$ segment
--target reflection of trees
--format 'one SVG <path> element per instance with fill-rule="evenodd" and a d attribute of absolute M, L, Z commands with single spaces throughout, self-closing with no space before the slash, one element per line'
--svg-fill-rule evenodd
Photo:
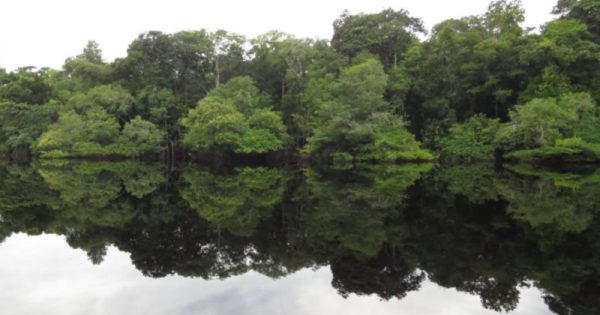
<path fill-rule="evenodd" d="M 438 170 L 437 175 L 440 181 L 447 183 L 449 193 L 466 196 L 471 203 L 475 204 L 479 204 L 489 200 L 496 200 L 498 196 L 494 182 L 497 175 L 494 170 L 494 165 L 491 163 L 479 163 L 466 165 L 462 164 L 445 166 Z"/>
<path fill-rule="evenodd" d="M 600 189 L 600 180 L 597 171 L 585 173 L 561 173 L 519 166 L 510 167 L 510 172 L 497 173 L 487 183 L 488 187 L 474 191 L 477 197 L 482 190 L 497 192 L 501 200 L 485 206 L 476 211 L 489 214 L 491 209 L 497 208 L 501 222 L 490 217 L 475 224 L 467 224 L 466 219 L 475 215 L 465 215 L 461 224 L 466 227 L 477 227 L 487 234 L 498 237 L 504 235 L 504 239 L 488 238 L 484 234 L 461 237 L 461 248 L 468 248 L 468 244 L 478 239 L 487 239 L 478 250 L 471 251 L 479 256 L 465 259 L 470 262 L 477 262 L 474 266 L 485 266 L 481 261 L 493 263 L 487 272 L 480 272 L 483 280 L 504 281 L 505 293 L 495 292 L 494 286 L 484 285 L 493 291 L 489 294 L 480 291 L 479 285 L 471 286 L 463 275 L 456 281 L 472 287 L 466 290 L 479 294 L 486 306 L 486 296 L 496 297 L 501 304 L 517 306 L 514 302 L 506 304 L 515 290 L 516 285 L 527 279 L 547 293 L 545 299 L 551 309 L 560 314 L 598 314 L 597 292 L 600 287 L 598 281 L 600 274 L 600 247 L 599 222 L 597 213 L 600 202 L 597 197 Z M 461 227 L 452 227 L 450 233 L 457 236 Z M 476 199 L 466 191 L 463 195 L 472 200 Z M 468 204 L 461 209 L 473 208 L 473 204 Z M 457 253 L 453 257 L 466 257 Z M 454 178 L 448 176 L 447 181 L 451 182 Z M 454 271 L 447 274 L 454 275 L 459 274 Z M 453 221 L 444 219 L 444 224 Z M 438 279 L 433 279 L 439 283 L 444 283 Z M 491 225 L 487 222 L 496 222 Z"/>
<path fill-rule="evenodd" d="M 333 276 L 332 284 L 342 296 L 347 297 L 350 293 L 359 294 L 376 294 L 384 299 L 397 298 L 404 298 L 408 292 L 418 290 L 422 281 L 425 279 L 425 273 L 417 269 L 416 266 L 405 261 L 401 255 L 394 255 L 392 251 L 386 250 L 382 250 L 377 256 L 365 261 L 352 256 L 346 256 L 338 257 L 330 263 Z"/>
<path fill-rule="evenodd" d="M 160 167 L 130 162 L 106 163 L 107 162 L 93 163 L 88 162 L 78 163 L 51 162 L 39 165 L 38 172 L 51 190 L 59 192 L 61 203 L 56 203 L 54 209 L 58 211 L 64 219 L 71 220 L 73 224 L 86 225 L 90 224 L 98 226 L 113 227 L 120 227 L 131 220 L 137 213 L 136 203 L 130 198 L 121 198 L 121 194 L 126 191 L 129 195 L 139 198 L 157 189 L 165 179 Z"/>
<path fill-rule="evenodd" d="M 413 249 L 418 257 L 419 267 L 427 272 L 429 278 L 436 283 L 445 287 L 453 287 L 460 291 L 472 293 L 480 296 L 483 304 L 486 308 L 509 311 L 515 308 L 518 302 L 517 286 L 526 279 L 525 272 L 518 267 L 517 261 L 528 263 L 527 256 L 533 246 L 525 237 L 516 224 L 504 213 L 504 203 L 496 200 L 476 204 L 470 203 L 464 195 L 457 195 L 453 198 L 444 193 L 440 194 L 427 189 L 429 184 L 427 181 L 420 197 L 416 201 L 425 206 L 419 209 L 416 204 L 410 220 L 410 242 L 414 244 Z"/>
<path fill-rule="evenodd" d="M 510 202 L 508 210 L 514 217 L 527 223 L 542 233 L 549 232 L 560 235 L 566 233 L 577 233 L 586 230 L 600 209 L 598 205 L 598 196 L 600 192 L 600 171 L 590 174 L 554 173 L 540 170 L 534 171 L 525 167 L 512 167 L 513 171 L 522 175 L 520 176 L 511 176 L 508 180 L 501 181 L 498 185 L 504 198 Z"/>
<path fill-rule="evenodd" d="M 55 202 L 56 198 L 55 194 L 48 188 L 40 177 L 35 169 L 14 164 L 8 164 L 0 163 L 0 217 L 2 218 L 0 226 L 0 236 L 2 240 L 13 232 L 16 231 L 34 234 L 41 233 L 53 220 L 53 215 L 50 209 Z"/>
<path fill-rule="evenodd" d="M 414 264 L 408 263 L 402 257 L 401 249 L 385 247 L 386 242 L 403 238 L 407 229 L 404 225 L 402 215 L 407 197 L 407 189 L 413 185 L 422 173 L 430 169 L 431 165 L 424 164 L 418 165 L 386 165 L 334 173 L 306 171 L 306 185 L 298 190 L 295 197 L 304 207 L 300 220 L 309 238 L 311 248 L 319 252 L 327 253 L 334 277 L 332 285 L 344 296 L 354 293 L 359 294 L 377 294 L 384 299 L 404 297 L 407 292 L 418 289 L 424 277 L 423 273 L 416 271 Z"/>
<path fill-rule="evenodd" d="M 233 175 L 217 175 L 207 170 L 189 168 L 184 172 L 183 177 L 188 184 L 181 192 L 181 196 L 188 202 L 192 208 L 198 211 L 199 215 L 216 226 L 228 229 L 232 233 L 242 236 L 250 236 L 263 216 L 270 216 L 274 206 L 280 203 L 286 187 L 282 172 L 278 169 L 258 168 L 246 168 L 236 169 Z"/>
<path fill-rule="evenodd" d="M 304 210 L 300 218 L 307 233 L 312 236 L 314 241 L 323 242 L 328 242 L 328 246 L 334 246 L 344 248 L 360 256 L 371 257 L 377 255 L 386 239 L 386 219 L 400 214 L 404 204 L 406 189 L 413 185 L 421 173 L 429 169 L 430 165 L 409 165 L 400 166 L 396 165 L 388 165 L 384 167 L 330 174 L 320 174 L 310 170 L 306 171 L 306 185 L 298 190 L 296 197 L 298 202 L 303 204 Z"/>
<path fill-rule="evenodd" d="M 597 295 L 600 290 L 600 221 L 598 217 L 600 198 L 600 170 L 582 170 L 578 172 L 555 172 L 521 166 L 510 168 L 516 174 L 523 186 L 533 187 L 530 198 L 545 203 L 538 206 L 517 191 L 511 191 L 511 195 L 516 197 L 511 201 L 512 206 L 509 210 L 519 220 L 528 224 L 536 235 L 543 261 L 539 266 L 533 278 L 538 286 L 546 292 L 545 300 L 553 311 L 558 314 L 600 314 L 600 306 Z M 515 185 L 513 190 L 520 189 Z M 543 209 L 544 204 L 549 209 Z"/>
<path fill-rule="evenodd" d="M 582 233 L 567 235 L 552 246 L 551 250 L 546 249 L 547 254 L 543 256 L 545 260 L 540 264 L 535 276 L 536 285 L 546 293 L 545 299 L 552 310 L 558 314 L 600 314 L 600 304 L 598 300 L 598 292 L 600 292 L 600 242 L 600 223 L 596 218 L 591 225 Z"/>
<path fill-rule="evenodd" d="M 5 164 L 0 162 L 0 208 L 3 212 L 25 208 L 50 204 L 55 196 L 38 175 L 36 169 L 16 164 Z"/>
<path fill-rule="evenodd" d="M 99 235 L 97 231 L 102 230 L 121 229 L 137 214 L 139 203 L 121 198 L 123 188 L 134 195 L 141 196 L 156 189 L 165 179 L 159 167 L 130 162 L 106 163 L 51 161 L 38 164 L 31 167 L 21 167 L 14 165 L 0 166 L 0 172 L 5 172 L 0 189 L 2 204 L 0 208 L 3 217 L 8 218 L 5 223 L 13 225 L 12 230 L 36 234 L 44 232 L 65 234 L 70 245 L 88 250 L 93 261 L 99 262 L 110 239 Z M 141 185 L 136 182 L 145 183 Z"/>
<path fill-rule="evenodd" d="M 0 163 L 0 239 L 14 232 L 63 234 L 71 246 L 85 250 L 93 263 L 101 262 L 109 243 L 131 254 L 132 263 L 147 276 L 160 277 L 171 274 L 208 278 L 224 278 L 254 270 L 272 277 L 281 277 L 303 268 L 329 265 L 333 274 L 332 286 L 343 296 L 353 294 L 376 294 L 384 299 L 399 298 L 418 288 L 425 277 L 442 286 L 478 295 L 487 309 L 508 311 L 514 309 L 519 301 L 519 286 L 531 284 L 542 289 L 548 306 L 558 314 L 594 314 L 600 311 L 596 293 L 600 291 L 600 221 L 597 215 L 600 178 L 595 172 L 559 173 L 515 167 L 508 171 L 495 171 L 488 165 L 441 167 L 430 173 L 430 165 L 386 165 L 344 170 L 284 170 L 261 167 L 238 168 L 223 172 L 202 168 L 189 168 L 167 172 L 162 167 L 129 162 L 103 163 L 54 161 L 27 167 Z"/>

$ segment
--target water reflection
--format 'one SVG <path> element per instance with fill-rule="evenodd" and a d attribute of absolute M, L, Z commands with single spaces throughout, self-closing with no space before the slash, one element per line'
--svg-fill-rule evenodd
<path fill-rule="evenodd" d="M 101 264 L 111 245 L 130 254 L 131 263 L 147 277 L 163 277 L 173 274 L 192 277 L 229 279 L 233 276 L 257 272 L 272 278 L 282 279 L 307 268 L 330 268 L 332 286 L 342 298 L 354 295 L 375 296 L 384 300 L 401 299 L 431 283 L 478 296 L 484 308 L 496 311 L 512 311 L 519 305 L 520 292 L 531 286 L 541 289 L 547 308 L 557 314 L 599 314 L 600 238 L 599 214 L 600 171 L 554 172 L 517 166 L 502 171 L 491 165 L 436 167 L 428 164 L 382 165 L 346 170 L 316 169 L 289 169 L 262 167 L 231 167 L 220 169 L 191 166 L 169 169 L 163 166 L 124 162 L 111 163 L 54 161 L 35 163 L 28 167 L 11 164 L 0 164 L 0 237 L 4 239 L 14 233 L 63 235 L 71 247 L 84 250 L 92 263 Z"/>

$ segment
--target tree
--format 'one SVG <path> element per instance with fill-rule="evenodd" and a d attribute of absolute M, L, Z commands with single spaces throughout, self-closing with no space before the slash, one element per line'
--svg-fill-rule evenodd
<path fill-rule="evenodd" d="M 216 150 L 220 152 L 255 153 L 265 153 L 282 149 L 287 141 L 287 134 L 280 115 L 270 110 L 268 104 L 268 99 L 261 95 L 251 79 L 247 77 L 239 77 L 233 79 L 210 92 L 204 99 L 181 120 L 181 124 L 186 128 L 182 142 L 191 149 L 202 151 Z"/>
<path fill-rule="evenodd" d="M 447 137 L 442 140 L 441 147 L 441 152 L 442 156 L 448 159 L 471 160 L 489 160 L 494 158 L 494 153 L 496 149 L 494 139 L 500 125 L 498 119 L 489 119 L 482 115 L 474 115 L 461 124 L 457 124 L 452 127 Z"/>
<path fill-rule="evenodd" d="M 597 70 L 600 65 L 596 56 L 600 50 L 600 46 L 588 39 L 588 27 L 583 23 L 575 19 L 560 19 L 548 23 L 540 37 L 522 52 L 522 59 L 533 66 L 532 72 L 538 75 L 531 76 L 528 88 L 520 95 L 520 101 L 524 102 L 534 98 L 557 97 L 564 93 L 589 91 L 596 94 L 597 87 L 594 80 L 597 75 Z"/>
<path fill-rule="evenodd" d="M 271 107 L 271 103 L 268 96 L 264 94 L 257 88 L 254 80 L 247 76 L 242 76 L 231 79 L 225 84 L 209 92 L 208 97 L 220 98 L 230 100 L 235 108 L 247 117 L 257 110 L 263 109 L 267 109 Z"/>
<path fill-rule="evenodd" d="M 500 143 L 507 144 L 523 148 L 533 148 L 548 145 L 552 145 L 561 135 L 563 130 L 569 129 L 569 112 L 559 106 L 555 99 L 535 99 L 524 105 L 517 105 L 510 115 L 512 120 L 500 130 L 499 139 Z"/>
<path fill-rule="evenodd" d="M 74 92 L 86 91 L 98 84 L 106 84 L 110 82 L 113 74 L 113 68 L 111 64 L 104 63 L 102 57 L 102 53 L 97 42 L 93 41 L 88 41 L 82 53 L 73 58 L 67 58 L 63 66 L 64 74 L 70 79 L 70 83 L 76 91 Z"/>
<path fill-rule="evenodd" d="M 77 58 L 85 60 L 91 63 L 102 64 L 103 62 L 102 54 L 102 50 L 99 48 L 99 44 L 95 41 L 92 40 L 88 41 L 84 49 L 83 48 L 83 53 L 77 56 Z"/>
<path fill-rule="evenodd" d="M 182 141 L 184 145 L 194 150 L 205 151 L 215 148 L 220 148 L 227 151 L 235 151 L 238 147 L 238 142 L 241 136 L 247 131 L 248 127 L 243 114 L 236 110 L 231 101 L 221 99 L 212 97 L 207 97 L 199 102 L 197 107 L 189 111 L 187 115 L 182 118 L 181 123 L 186 129 Z"/>
<path fill-rule="evenodd" d="M 495 141 L 506 151 L 517 151 L 508 153 L 508 157 L 525 160 L 541 160 L 554 158 L 593 161 L 600 157 L 600 131 L 597 127 L 600 120 L 600 112 L 589 93 L 564 94 L 557 98 L 535 99 L 523 105 L 519 105 L 510 113 L 511 121 L 500 128 Z"/>
<path fill-rule="evenodd" d="M 48 125 L 32 146 L 34 152 L 44 157 L 75 157 L 113 155 L 136 157 L 148 152 L 156 152 L 162 149 L 161 144 L 164 138 L 164 131 L 159 130 L 153 123 L 145 120 L 138 116 L 133 119 L 129 119 L 133 106 L 134 99 L 125 89 L 117 85 L 99 85 L 85 93 L 79 93 L 70 98 L 65 105 L 55 107 L 59 113 L 57 120 Z"/>
<path fill-rule="evenodd" d="M 523 8 L 521 0 L 495 0 L 490 3 L 487 11 L 484 16 L 485 23 L 489 32 L 493 34 L 502 35 L 511 34 L 515 36 L 520 36 L 523 32 L 521 25 L 525 20 L 525 12 Z"/>
<path fill-rule="evenodd" d="M 0 98 L 18 103 L 24 103 L 32 105 L 40 105 L 49 101 L 52 97 L 52 89 L 46 80 L 47 76 L 47 69 L 42 69 L 38 71 L 34 71 L 35 68 L 27 67 L 25 68 L 20 68 L 16 71 L 4 76 L 3 80 L 0 84 Z"/>
<path fill-rule="evenodd" d="M 327 41 L 296 38 L 290 35 L 278 32 L 269 32 L 251 40 L 252 48 L 249 53 L 251 57 L 248 67 L 248 74 L 254 79 L 260 90 L 271 96 L 274 108 L 280 111 L 284 121 L 294 139 L 295 147 L 300 147 L 304 145 L 311 132 L 311 118 L 314 114 L 315 108 L 312 98 L 314 95 L 313 91 L 321 86 L 316 81 L 331 73 L 337 74 L 345 63 L 344 58 L 336 53 L 331 47 Z"/>
<path fill-rule="evenodd" d="M 523 63 L 521 55 L 533 39 L 521 25 L 524 18 L 523 10 L 519 1 L 493 1 L 485 14 L 444 21 L 434 27 L 430 39 L 420 44 L 413 45 L 406 53 L 402 65 L 402 70 L 410 83 L 404 103 L 411 130 L 430 147 L 435 148 L 439 147 L 441 138 L 446 135 L 454 123 L 463 121 L 475 114 L 480 113 L 492 118 L 507 119 L 509 110 L 517 101 L 520 92 L 525 89 L 530 70 Z"/>
<path fill-rule="evenodd" d="M 293 76 L 302 80 L 296 82 L 295 86 L 302 90 L 298 93 L 288 93 L 288 96 L 293 95 L 291 105 L 291 110 L 288 110 L 288 106 L 285 107 L 286 111 L 291 113 L 286 121 L 290 131 L 295 138 L 297 147 L 301 148 L 306 144 L 307 140 L 313 133 L 317 126 L 316 114 L 321 104 L 332 99 L 333 85 L 331 84 L 347 64 L 344 57 L 336 53 L 330 45 L 324 41 L 318 41 L 313 44 L 309 54 L 306 56 L 308 60 L 302 63 L 304 71 L 301 77 L 296 75 Z M 292 73 L 296 74 L 297 70 Z"/>
<path fill-rule="evenodd" d="M 386 111 L 387 104 L 383 97 L 387 84 L 387 77 L 380 62 L 372 58 L 365 57 L 364 61 L 344 69 L 337 80 L 331 82 L 330 95 L 322 99 L 322 103 L 317 105 L 315 122 L 317 126 L 308 141 L 306 151 L 314 154 L 339 160 L 396 160 L 400 159 L 409 160 L 432 159 L 431 155 L 427 152 L 420 150 L 420 145 L 404 128 L 404 124 L 400 118 L 392 115 Z"/>
<path fill-rule="evenodd" d="M 96 108 L 86 112 L 85 114 L 79 114 L 73 110 L 69 111 L 61 112 L 57 121 L 49 126 L 47 130 L 41 135 L 34 146 L 34 151 L 44 157 L 61 157 L 74 156 L 101 155 L 115 153 L 110 145 L 115 143 L 119 135 L 119 125 L 116 120 L 101 109 Z"/>
<path fill-rule="evenodd" d="M 404 10 L 395 11 L 391 9 L 385 9 L 379 13 L 373 14 L 366 14 L 350 15 L 348 11 L 343 12 L 341 16 L 333 23 L 334 29 L 334 34 L 331 42 L 333 47 L 340 53 L 351 59 L 358 55 L 360 52 L 367 51 L 378 56 L 385 67 L 390 68 L 397 65 L 400 62 L 402 54 L 407 50 L 411 43 L 417 39 L 416 34 L 421 33 L 425 34 L 425 29 L 421 20 L 410 16 L 408 12 Z"/>
<path fill-rule="evenodd" d="M 4 101 L 0 100 L 0 143 L 6 146 L 6 150 L 11 150 L 22 149 L 27 151 L 34 144 L 36 140 L 53 121 L 56 117 L 58 107 L 55 102 L 51 102 L 43 106 L 33 106 L 26 104 L 21 104 L 8 101 Z"/>
<path fill-rule="evenodd" d="M 134 152 L 127 154 L 133 156 L 149 152 L 158 152 L 164 149 L 163 144 L 165 133 L 159 129 L 151 122 L 143 120 L 140 116 L 137 116 L 127 123 L 123 128 L 121 134 L 121 143 L 127 146 L 131 146 Z"/>
<path fill-rule="evenodd" d="M 218 30 L 210 35 L 213 50 L 211 54 L 214 68 L 214 88 L 218 87 L 222 81 L 227 81 L 233 77 L 242 65 L 245 53 L 244 46 L 246 39 L 241 35 L 230 33 L 224 30 Z"/>
<path fill-rule="evenodd" d="M 184 31 L 173 34 L 166 34 L 157 31 L 153 31 L 142 34 L 129 45 L 127 57 L 115 61 L 115 77 L 134 94 L 148 85 L 171 90 L 175 97 L 178 104 L 182 104 L 186 108 L 191 108 L 197 100 L 204 96 L 214 83 L 210 78 L 211 69 L 210 60 L 212 49 L 210 35 L 204 30 L 197 31 Z"/>
<path fill-rule="evenodd" d="M 588 27 L 593 38 L 596 43 L 599 43 L 600 39 L 600 2 L 596 0 L 559 0 L 553 10 L 553 13 L 565 18 L 573 18 L 585 23 Z"/>
<path fill-rule="evenodd" d="M 80 93 L 74 96 L 68 101 L 67 106 L 73 109 L 79 113 L 84 113 L 90 109 L 101 108 L 118 119 L 120 124 L 124 124 L 128 121 L 133 108 L 134 108 L 134 100 L 130 93 L 122 87 L 118 85 L 100 85 L 93 88 L 84 94 Z"/>

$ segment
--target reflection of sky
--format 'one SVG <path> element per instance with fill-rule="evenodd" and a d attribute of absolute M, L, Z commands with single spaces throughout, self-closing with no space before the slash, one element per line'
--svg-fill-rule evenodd
<path fill-rule="evenodd" d="M 498 314 L 482 308 L 478 297 L 442 288 L 427 281 L 419 292 L 410 292 L 404 300 L 382 301 L 375 296 L 360 296 L 352 295 L 347 299 L 342 298 L 331 286 L 331 274 L 328 268 L 322 268 L 316 271 L 306 269 L 279 280 L 274 280 L 254 272 L 223 280 L 206 280 L 174 276 L 158 279 L 144 277 L 131 263 L 128 254 L 111 247 L 101 265 L 92 265 L 83 251 L 70 248 L 62 237 L 53 235 L 31 236 L 17 234 L 7 239 L 0 247 L 0 302 L 2 314 L 225 314 L 397 314 Z M 526 314 L 533 315 L 550 314 L 536 289 L 523 289 L 518 309 L 510 314 Z"/>

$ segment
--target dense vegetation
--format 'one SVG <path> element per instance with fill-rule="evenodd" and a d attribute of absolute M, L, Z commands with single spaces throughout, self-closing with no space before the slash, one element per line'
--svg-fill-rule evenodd
<path fill-rule="evenodd" d="M 483 15 L 447 20 L 435 25 L 424 41 L 425 28 L 422 21 L 406 11 L 388 9 L 376 14 L 343 14 L 333 23 L 334 35 L 330 41 L 298 38 L 275 31 L 250 39 L 224 31 L 186 31 L 170 34 L 154 31 L 142 34 L 129 45 L 127 56 L 108 63 L 104 61 L 99 46 L 91 40 L 80 55 L 67 59 L 61 70 L 24 67 L 10 73 L 0 69 L 0 152 L 22 155 L 30 153 L 42 157 L 118 156 L 139 157 L 180 150 L 218 154 L 260 154 L 283 151 L 307 153 L 314 158 L 340 162 L 363 161 L 431 160 L 437 155 L 449 160 L 480 160 L 502 155 L 510 159 L 541 160 L 550 159 L 595 161 L 600 159 L 600 127 L 597 107 L 600 100 L 600 0 L 559 0 L 554 9 L 557 18 L 543 26 L 539 33 L 523 27 L 524 13 L 519 0 L 493 0 Z"/>

